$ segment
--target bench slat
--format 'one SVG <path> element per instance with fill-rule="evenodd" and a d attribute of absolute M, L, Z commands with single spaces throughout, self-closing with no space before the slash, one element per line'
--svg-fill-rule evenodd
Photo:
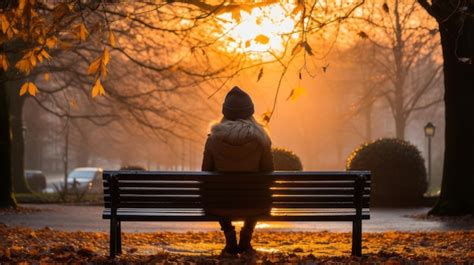
<path fill-rule="evenodd" d="M 157 216 L 152 214 L 150 215 L 117 215 L 118 219 L 122 221 L 173 221 L 177 222 L 182 221 L 218 221 L 219 218 L 211 216 L 194 215 L 190 215 L 186 216 L 181 215 Z M 263 217 L 259 218 L 259 221 L 352 221 L 356 218 L 355 215 L 315 215 L 311 216 L 271 216 Z M 362 219 L 370 219 L 370 215 L 361 215 Z M 106 215 L 102 215 L 104 219 L 110 219 L 110 216 Z M 241 218 L 236 218 L 232 220 L 241 220 Z"/>
<path fill-rule="evenodd" d="M 314 181 L 312 182 L 275 182 L 271 183 L 263 182 L 237 183 L 232 182 L 218 183 L 205 183 L 206 187 L 213 189 L 223 189 L 230 186 L 237 189 L 249 189 L 261 187 L 266 187 L 270 186 L 274 188 L 353 188 L 355 184 L 354 181 L 334 181 L 330 182 L 322 181 L 318 182 Z M 188 181 L 170 183 L 166 182 L 149 181 L 145 182 L 123 182 L 119 181 L 118 186 L 121 188 L 192 188 L 199 188 L 204 185 L 198 182 L 192 183 L 186 182 Z M 104 188 L 108 191 L 109 184 L 108 181 L 104 181 Z M 370 189 L 370 182 L 366 182 L 364 187 Z"/>
<path fill-rule="evenodd" d="M 199 188 L 201 184 L 198 182 L 183 182 L 185 181 L 170 183 L 172 182 L 155 182 L 157 181 L 151 182 L 153 181 L 145 182 L 123 182 L 119 181 L 118 185 L 120 188 L 125 187 L 152 187 L 173 188 Z M 109 187 L 109 182 L 106 180 L 104 180 L 104 187 Z"/>
<path fill-rule="evenodd" d="M 108 179 L 112 174 L 116 176 L 121 180 L 180 180 L 197 181 L 219 182 L 232 180 L 236 182 L 240 181 L 245 182 L 252 180 L 316 180 L 353 180 L 359 176 L 363 175 L 368 179 L 370 179 L 370 173 L 365 171 L 329 172 L 274 172 L 270 174 L 254 173 L 225 173 L 225 177 L 218 173 L 204 172 L 188 172 L 170 171 L 166 172 L 160 171 L 142 171 L 138 172 L 132 171 L 117 171 L 113 172 L 109 171 L 104 171 L 104 179 Z"/>

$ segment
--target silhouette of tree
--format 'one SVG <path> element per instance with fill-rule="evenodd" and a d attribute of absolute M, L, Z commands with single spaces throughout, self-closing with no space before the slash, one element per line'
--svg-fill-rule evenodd
<path fill-rule="evenodd" d="M 474 98 L 474 66 L 472 62 L 474 58 L 474 6 L 472 1 L 442 0 L 434 0 L 430 2 L 426 0 L 418 0 L 419 4 L 437 21 L 440 33 L 443 56 L 445 119 L 446 119 L 444 165 L 440 199 L 430 213 L 437 215 L 461 215 L 474 213 L 474 199 L 472 192 L 474 185 L 474 173 L 471 167 L 474 162 L 474 106 L 471 102 Z"/>

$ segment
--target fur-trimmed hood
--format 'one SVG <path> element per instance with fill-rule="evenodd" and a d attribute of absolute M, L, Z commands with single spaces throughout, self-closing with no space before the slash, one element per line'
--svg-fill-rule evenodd
<path fill-rule="evenodd" d="M 221 141 L 231 145 L 240 145 L 245 144 L 251 142 L 257 142 L 263 146 L 272 144 L 270 138 L 262 126 L 251 120 L 223 120 L 223 121 L 212 126 L 210 135 L 213 139 Z"/>
<path fill-rule="evenodd" d="M 253 118 L 246 120 L 224 120 L 213 126 L 207 140 L 204 153 L 202 170 L 207 171 L 219 171 L 223 172 L 227 171 L 232 172 L 238 171 L 249 172 L 266 172 L 273 171 L 273 164 L 271 150 L 271 142 L 270 138 L 263 128 Z"/>

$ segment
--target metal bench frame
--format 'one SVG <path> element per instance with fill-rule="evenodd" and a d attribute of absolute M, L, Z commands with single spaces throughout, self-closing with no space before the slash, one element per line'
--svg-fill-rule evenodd
<path fill-rule="evenodd" d="M 122 253 L 121 232 L 121 222 L 128 221 L 218 221 L 219 217 L 204 213 L 200 192 L 202 183 L 215 183 L 217 192 L 223 187 L 243 191 L 255 183 L 268 183 L 272 196 L 272 208 L 279 209 L 287 209 L 277 213 L 272 213 L 258 218 L 259 221 L 345 221 L 352 222 L 352 256 L 362 256 L 362 220 L 370 219 L 369 205 L 370 195 L 370 171 L 306 172 L 276 172 L 264 174 L 260 173 L 234 173 L 155 171 L 103 171 L 104 193 L 104 206 L 103 219 L 110 219 L 110 258 Z M 237 184 L 228 184 L 229 181 Z"/>

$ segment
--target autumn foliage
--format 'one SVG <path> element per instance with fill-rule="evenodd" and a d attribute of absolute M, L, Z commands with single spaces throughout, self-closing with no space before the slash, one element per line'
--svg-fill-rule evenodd
<path fill-rule="evenodd" d="M 0 224 L 0 263 L 73 263 L 77 264 L 96 263 L 186 264 L 332 264 L 336 263 L 353 264 L 363 263 L 368 264 L 412 264 L 416 262 L 427 264 L 440 263 L 454 263 L 471 264 L 474 260 L 474 251 L 472 247 L 474 232 L 443 232 L 429 233 L 425 232 L 411 233 L 394 232 L 378 233 L 364 233 L 363 250 L 364 256 L 360 258 L 350 256 L 350 247 L 351 237 L 350 233 L 310 232 L 257 232 L 253 241 L 258 251 L 257 255 L 243 255 L 239 257 L 219 257 L 218 253 L 223 246 L 223 236 L 221 232 L 204 232 L 172 233 L 168 232 L 150 233 L 123 233 L 124 254 L 114 260 L 108 259 L 108 234 L 101 232 L 66 232 L 54 230 L 47 227 L 37 230 L 19 227 L 11 228 Z"/>
<path fill-rule="evenodd" d="M 0 10 L 0 21 L 1 25 L 0 40 L 0 46 L 4 48 L 0 49 L 0 67 L 6 72 L 12 67 L 26 79 L 19 91 L 20 96 L 27 94 L 35 96 L 39 90 L 33 82 L 32 73 L 41 65 L 49 66 L 49 61 L 54 60 L 51 55 L 56 49 L 67 50 L 88 40 L 90 33 L 81 16 L 80 10 L 82 7 L 76 2 L 53 2 L 30 0 L 19 0 L 17 5 Z M 116 42 L 115 35 L 109 30 L 107 34 L 103 34 L 104 44 L 103 54 L 91 63 L 86 73 L 94 76 L 92 92 L 93 97 L 106 94 L 100 80 L 105 78 L 107 74 L 107 65 L 110 60 L 110 54 L 105 45 L 107 44 L 114 48 Z M 44 80 L 49 81 L 50 73 L 43 69 Z"/>

